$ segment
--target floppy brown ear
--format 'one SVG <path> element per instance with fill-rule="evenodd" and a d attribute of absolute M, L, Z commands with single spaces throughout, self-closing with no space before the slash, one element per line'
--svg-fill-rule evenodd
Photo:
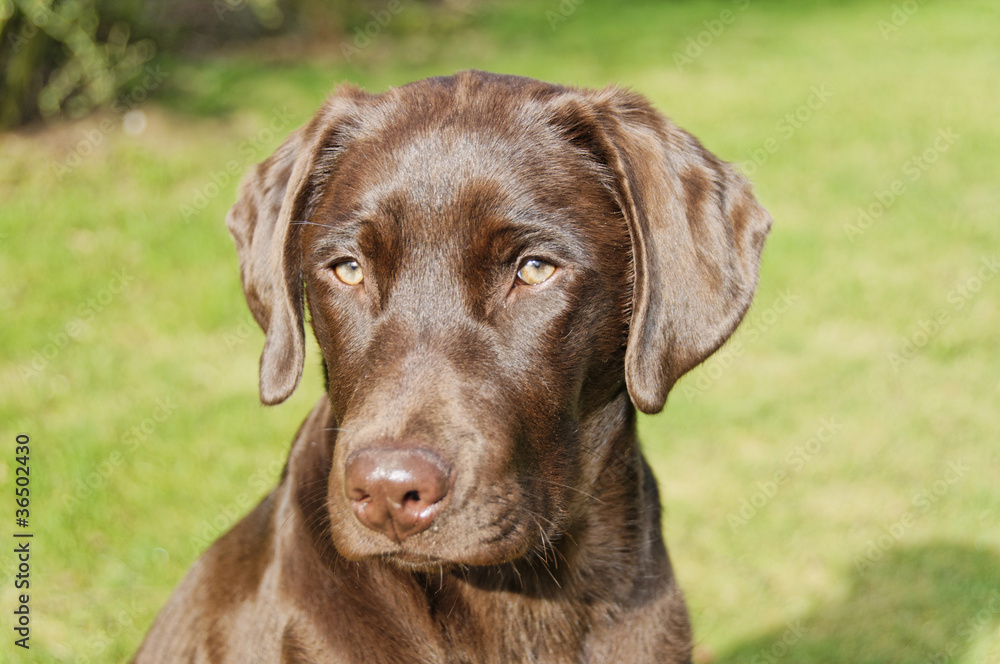
<path fill-rule="evenodd" d="M 310 213 L 309 206 L 315 198 L 314 192 L 329 175 L 331 162 L 340 147 L 344 128 L 353 106 L 351 98 L 364 94 L 352 88 L 345 88 L 334 94 L 307 125 L 297 130 L 266 160 L 257 166 L 241 185 L 239 198 L 227 215 L 226 223 L 236 245 L 245 296 L 252 314 L 265 333 L 266 338 L 260 361 L 260 397 L 263 404 L 280 404 L 293 393 L 302 375 L 304 359 L 303 296 L 301 266 L 300 229 Z"/>
<path fill-rule="evenodd" d="M 598 94 L 597 108 L 608 154 L 603 157 L 613 172 L 617 194 L 631 234 L 634 278 L 632 315 L 625 361 L 626 383 L 634 405 L 646 413 L 660 412 L 674 383 L 717 349 L 733 332 L 748 308 L 757 284 L 761 251 L 771 224 L 771 217 L 754 199 L 749 182 L 730 166 L 713 156 L 693 137 L 656 112 L 642 96 L 614 88 Z"/>

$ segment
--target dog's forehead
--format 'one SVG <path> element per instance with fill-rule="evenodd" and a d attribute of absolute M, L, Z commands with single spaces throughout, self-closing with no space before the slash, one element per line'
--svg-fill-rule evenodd
<path fill-rule="evenodd" d="M 389 208 L 394 214 L 435 220 L 433 224 L 423 224 L 413 230 L 456 232 L 469 231 L 470 209 L 509 219 L 547 218 L 549 224 L 572 218 L 583 224 L 595 215 L 581 212 L 599 206 L 606 211 L 609 192 L 602 182 L 601 167 L 562 137 L 560 130 L 548 121 L 545 105 L 540 102 L 513 101 L 502 97 L 495 101 L 481 96 L 429 101 L 419 97 L 397 100 L 387 108 L 375 107 L 353 125 L 320 206 L 331 217 L 374 218 L 385 215 Z"/>
<path fill-rule="evenodd" d="M 405 190 L 413 203 L 435 208 L 426 212 L 440 212 L 455 201 L 470 185 L 488 183 L 506 192 L 513 200 L 524 201 L 532 197 L 532 191 L 547 184 L 554 186 L 560 181 L 575 179 L 577 173 L 564 162 L 575 161 L 553 131 L 543 124 L 509 116 L 504 117 L 497 113 L 495 126 L 471 122 L 461 114 L 422 122 L 400 122 L 399 126 L 374 132 L 360 142 L 356 150 L 348 150 L 350 157 L 369 162 L 372 179 L 361 193 L 373 202 L 392 191 Z"/>
<path fill-rule="evenodd" d="M 361 192 L 361 204 L 374 205 L 388 197 L 404 192 L 411 205 L 424 208 L 423 212 L 440 214 L 447 208 L 454 205 L 463 192 L 475 184 L 493 184 L 514 199 L 523 199 L 531 185 L 529 171 L 545 170 L 544 148 L 537 145 L 531 149 L 518 142 L 485 133 L 454 127 L 435 127 L 400 135 L 396 133 L 390 141 L 375 145 L 373 164 L 377 178 Z"/>

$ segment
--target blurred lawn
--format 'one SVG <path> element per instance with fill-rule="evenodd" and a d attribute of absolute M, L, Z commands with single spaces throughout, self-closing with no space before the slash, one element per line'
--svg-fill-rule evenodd
<path fill-rule="evenodd" d="M 991 2 L 926 3 L 637 2 L 624 5 L 585 0 L 565 18 L 554 1 L 505 3 L 440 25 L 409 9 L 347 64 L 335 42 L 290 65 L 271 44 L 195 62 L 165 61 L 157 103 L 141 103 L 146 126 L 135 135 L 124 130 L 121 109 L 73 124 L 0 136 L 0 392 L 2 512 L 13 515 L 13 435 L 21 430 L 32 435 L 32 649 L 27 660 L 14 651 L 8 626 L 13 604 L 11 539 L 0 547 L 0 612 L 8 661 L 100 662 L 126 659 L 181 576 L 208 541 L 256 502 L 276 480 L 292 434 L 321 391 L 315 348 L 299 393 L 277 409 L 257 406 L 256 369 L 263 336 L 250 319 L 240 290 L 235 254 L 223 224 L 240 171 L 262 159 L 344 79 L 375 89 L 471 67 L 594 86 L 616 83 L 634 86 L 726 160 L 742 162 L 775 220 L 754 309 L 730 345 L 676 387 L 665 414 L 640 422 L 646 448 L 661 481 L 668 545 L 693 613 L 700 662 L 1000 663 L 1000 279 L 998 83 L 1000 10 Z"/>

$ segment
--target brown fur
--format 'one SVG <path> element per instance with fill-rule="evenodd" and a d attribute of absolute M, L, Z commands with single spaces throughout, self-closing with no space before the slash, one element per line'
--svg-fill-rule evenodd
<path fill-rule="evenodd" d="M 688 662 L 691 640 L 687 614 L 662 541 L 657 486 L 635 438 L 635 409 L 659 412 L 674 381 L 717 349 L 740 321 L 755 290 L 759 257 L 771 221 L 742 177 L 654 110 L 640 95 L 618 89 L 584 91 L 517 77 L 466 71 L 452 77 L 429 79 L 375 95 L 343 87 L 247 179 L 229 216 L 249 307 L 267 335 L 261 362 L 261 400 L 277 404 L 294 391 L 303 370 L 305 306 L 324 359 L 328 389 L 296 436 L 280 486 L 200 558 L 157 619 L 134 662 L 341 662 L 345 663 Z M 397 543 L 356 519 L 346 494 L 345 466 L 359 449 L 428 449 L 450 475 L 451 485 L 432 526 Z M 514 274 L 527 258 L 542 258 L 558 268 L 551 278 L 533 287 L 517 281 Z M 346 258 L 358 259 L 365 273 L 361 286 L 348 287 L 332 276 L 331 267 Z"/>

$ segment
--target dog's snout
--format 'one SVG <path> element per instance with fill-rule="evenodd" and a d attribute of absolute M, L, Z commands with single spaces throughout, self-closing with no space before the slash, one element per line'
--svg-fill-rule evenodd
<path fill-rule="evenodd" d="M 345 466 L 345 492 L 359 521 L 370 529 L 383 534 L 396 543 L 400 543 L 408 537 L 427 529 L 436 517 L 449 490 L 449 473 L 441 459 L 435 453 L 421 449 L 374 449 L 370 448 L 353 453 Z"/>

